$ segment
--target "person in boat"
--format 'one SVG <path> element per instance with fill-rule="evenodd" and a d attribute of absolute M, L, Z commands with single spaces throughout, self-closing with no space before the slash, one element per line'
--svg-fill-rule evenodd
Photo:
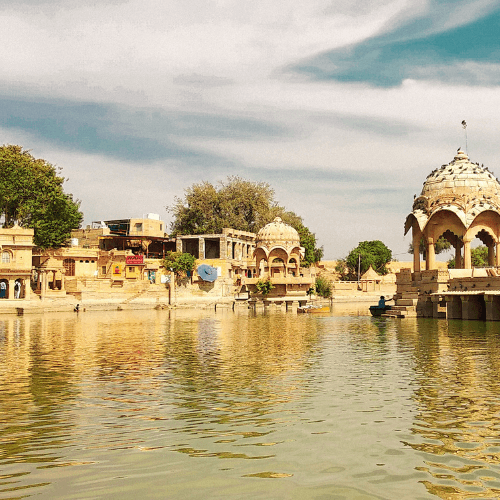
<path fill-rule="evenodd" d="M 393 299 L 385 299 L 385 297 L 384 296 L 380 296 L 380 299 L 378 303 L 378 308 L 383 309 L 385 309 L 386 305 L 386 300 L 389 301 Z"/>

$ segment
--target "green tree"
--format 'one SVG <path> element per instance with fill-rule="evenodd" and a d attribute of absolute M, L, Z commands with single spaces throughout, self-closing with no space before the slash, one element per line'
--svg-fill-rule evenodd
<path fill-rule="evenodd" d="M 344 278 L 353 280 L 357 279 L 358 269 L 358 262 L 360 262 L 360 273 L 363 274 L 368 270 L 370 266 L 379 274 L 384 275 L 388 273 L 386 266 L 392 259 L 392 252 L 384 243 L 378 240 L 360 242 L 358 246 L 349 253 L 345 260 L 346 272 Z"/>
<path fill-rule="evenodd" d="M 471 249 L 471 263 L 473 267 L 484 267 L 488 266 L 488 248 L 483 245 L 479 246 Z M 448 268 L 454 269 L 456 264 L 455 261 L 455 257 L 447 261 Z"/>
<path fill-rule="evenodd" d="M 444 237 L 440 236 L 434 245 L 435 253 L 436 255 L 441 253 L 446 250 L 447 250 L 451 247 L 451 243 Z M 421 238 L 419 245 L 419 253 L 425 258 L 426 252 L 426 248 L 424 238 Z M 408 253 L 413 254 L 414 252 L 413 245 L 411 242 L 409 245 Z"/>
<path fill-rule="evenodd" d="M 315 286 L 316 294 L 324 298 L 330 298 L 332 295 L 331 283 L 327 280 L 324 278 L 320 276 L 318 276 L 315 282 Z"/>
<path fill-rule="evenodd" d="M 188 253 L 176 252 L 168 252 L 163 260 L 163 264 L 164 268 L 174 272 L 177 277 L 187 276 L 188 274 L 192 273 L 195 265 L 196 259 L 194 256 Z"/>
<path fill-rule="evenodd" d="M 229 227 L 234 229 L 256 233 L 266 224 L 270 222 L 276 217 L 281 217 L 283 221 L 296 229 L 299 233 L 301 246 L 305 248 L 305 257 L 302 262 L 305 267 L 322 260 L 323 248 L 317 246 L 315 234 L 310 231 L 304 224 L 302 218 L 293 212 L 287 211 L 274 200 L 274 191 L 268 183 L 247 181 L 239 177 L 228 177 L 227 182 L 219 182 L 217 187 L 206 181 L 193 185 L 185 190 L 185 198 L 176 198 L 173 205 L 167 208 L 172 214 L 171 232 L 173 236 L 180 234 L 220 234 L 223 228 Z"/>
<path fill-rule="evenodd" d="M 275 288 L 274 286 L 269 279 L 265 279 L 267 280 L 260 280 L 256 282 L 256 284 L 257 292 L 262 294 L 265 298 L 271 291 L 271 290 Z"/>
<path fill-rule="evenodd" d="M 11 227 L 16 223 L 21 226 L 34 229 L 34 244 L 42 248 L 54 248 L 62 246 L 70 236 L 71 230 L 80 227 L 84 215 L 79 211 L 80 201 L 74 201 L 71 194 L 64 193 L 63 189 L 64 177 L 58 175 L 54 166 L 42 159 L 35 159 L 29 152 L 16 145 L 5 145 L 0 148 L 0 215 L 4 220 L 3 227 Z"/>

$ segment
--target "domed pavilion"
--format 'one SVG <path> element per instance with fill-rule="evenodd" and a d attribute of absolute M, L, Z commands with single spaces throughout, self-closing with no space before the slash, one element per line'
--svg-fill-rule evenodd
<path fill-rule="evenodd" d="M 300 246 L 300 237 L 297 231 L 291 226 L 283 222 L 280 217 L 276 217 L 273 221 L 264 226 L 257 234 L 256 239 L 256 247 L 254 253 L 257 272 L 259 277 L 267 274 L 271 278 L 277 275 L 288 276 L 286 275 L 299 276 L 300 261 L 304 256 L 305 252 L 303 247 Z"/>
<path fill-rule="evenodd" d="M 471 269 L 471 241 L 477 237 L 488 247 L 488 262 L 490 266 L 500 266 L 500 183 L 486 167 L 470 161 L 465 151 L 458 150 L 453 161 L 434 170 L 427 176 L 420 195 L 414 199 L 412 212 L 407 216 L 405 224 L 405 235 L 411 228 L 414 253 L 414 272 L 420 272 L 420 256 L 417 250 L 423 237 L 426 250 L 426 270 L 436 269 L 434 245 L 441 236 L 447 239 L 455 249 L 455 268 Z"/>

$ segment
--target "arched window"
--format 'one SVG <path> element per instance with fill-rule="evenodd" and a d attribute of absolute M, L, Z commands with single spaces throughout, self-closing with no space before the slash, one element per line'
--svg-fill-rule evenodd
<path fill-rule="evenodd" d="M 3 251 L 2 254 L 2 262 L 3 264 L 7 264 L 11 262 L 11 254 L 7 251 Z"/>
<path fill-rule="evenodd" d="M 284 263 L 283 259 L 279 258 L 275 258 L 273 261 L 273 263 Z"/>

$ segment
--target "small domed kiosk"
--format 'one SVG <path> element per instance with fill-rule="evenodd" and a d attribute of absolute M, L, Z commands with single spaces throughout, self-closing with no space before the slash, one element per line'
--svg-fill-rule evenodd
<path fill-rule="evenodd" d="M 265 225 L 256 235 L 256 247 L 253 254 L 255 260 L 256 276 L 245 281 L 254 297 L 250 301 L 255 306 L 257 302 L 267 305 L 285 305 L 287 310 L 307 304 L 308 298 L 307 293 L 315 283 L 315 267 L 301 268 L 300 263 L 305 254 L 305 249 L 300 246 L 300 237 L 297 231 L 291 226 L 283 222 L 281 218 L 276 217 L 273 221 Z M 257 285 L 258 281 L 271 281 L 272 289 L 268 294 L 259 296 Z"/>
<path fill-rule="evenodd" d="M 283 222 L 280 217 L 276 217 L 273 221 L 264 226 L 257 234 L 256 239 L 256 247 L 254 254 L 258 276 L 262 276 L 267 273 L 271 277 L 278 275 L 288 276 L 286 275 L 299 276 L 300 261 L 304 256 L 304 248 L 300 246 L 300 237 L 297 231 L 291 226 Z"/>
<path fill-rule="evenodd" d="M 426 270 L 436 269 L 434 245 L 442 235 L 455 247 L 455 268 L 472 269 L 470 243 L 477 236 L 488 248 L 489 266 L 500 266 L 500 184 L 493 174 L 486 168 L 470 161 L 465 151 L 458 150 L 453 161 L 432 171 L 425 180 L 421 194 L 414 200 L 412 212 L 407 216 L 405 224 L 405 234 L 412 228 L 413 249 L 418 249 L 422 238 L 426 249 Z M 420 272 L 420 260 L 419 251 L 414 251 L 414 272 Z"/>

